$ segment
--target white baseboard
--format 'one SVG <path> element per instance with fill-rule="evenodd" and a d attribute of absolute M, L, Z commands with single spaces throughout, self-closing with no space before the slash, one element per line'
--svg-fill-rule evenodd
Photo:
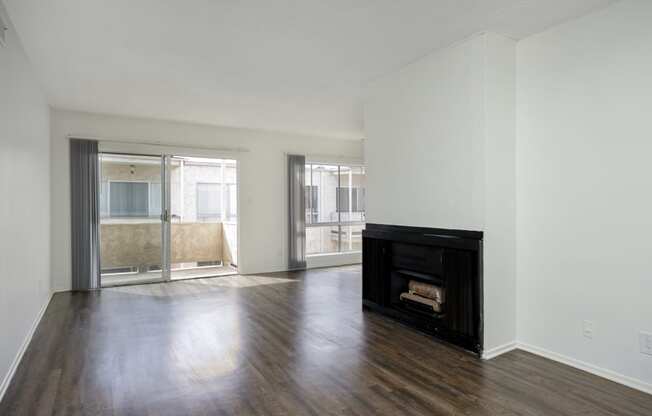
<path fill-rule="evenodd" d="M 646 393 L 652 394 L 652 384 L 627 376 L 621 374 L 613 371 L 557 353 L 535 346 L 528 344 L 518 342 L 517 348 L 545 358 L 547 358 L 587 372 Z"/>
<path fill-rule="evenodd" d="M 516 349 L 518 344 L 514 341 L 507 343 L 488 350 L 483 351 L 482 359 L 489 360 L 503 354 Z"/>
<path fill-rule="evenodd" d="M 652 395 L 652 384 L 607 369 L 579 360 L 529 344 L 520 342 L 510 342 L 483 352 L 482 359 L 489 360 L 513 350 L 518 349 L 570 366 L 598 376 Z"/>
<path fill-rule="evenodd" d="M 48 296 L 47 300 L 42 307 L 28 332 L 11 365 L 0 386 L 0 400 L 1 402 L 21 361 L 43 316 L 54 294 L 54 291 Z"/>

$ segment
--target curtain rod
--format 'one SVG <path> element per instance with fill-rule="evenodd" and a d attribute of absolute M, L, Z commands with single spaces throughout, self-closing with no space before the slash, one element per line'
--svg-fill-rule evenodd
<path fill-rule="evenodd" d="M 141 141 L 125 139 L 109 139 L 85 135 L 72 134 L 67 136 L 68 139 L 82 139 L 95 140 L 101 143 L 112 144 L 140 145 L 173 148 L 179 148 L 191 150 L 198 150 L 239 153 L 246 153 L 251 151 L 246 148 L 231 148 L 188 145 L 163 143 L 159 141 Z"/>

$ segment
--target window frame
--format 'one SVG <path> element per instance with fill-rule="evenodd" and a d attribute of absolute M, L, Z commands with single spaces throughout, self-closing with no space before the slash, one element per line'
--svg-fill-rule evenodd
<path fill-rule="evenodd" d="M 335 211 L 337 214 L 337 221 L 323 222 L 314 222 L 313 217 L 315 213 L 319 216 L 319 206 L 316 210 L 311 207 L 305 207 L 305 228 L 316 228 L 337 227 L 337 230 L 331 230 L 330 234 L 337 233 L 337 250 L 333 252 L 323 252 L 306 254 L 306 257 L 325 255 L 348 254 L 361 252 L 361 249 L 351 251 L 343 250 L 342 234 L 345 232 L 344 228 L 354 226 L 364 226 L 366 222 L 366 200 L 364 202 L 364 210 L 360 211 L 345 211 L 345 213 L 361 213 L 363 219 L 354 221 L 342 221 L 342 212 L 339 205 L 339 189 L 342 189 L 342 166 L 352 170 L 357 168 L 362 170 L 364 176 L 366 179 L 366 167 L 362 164 L 335 162 L 337 163 L 306 161 L 306 169 L 310 168 L 310 184 L 304 186 L 304 193 L 307 186 L 312 191 L 309 199 L 312 203 L 312 193 L 315 188 L 319 189 L 322 187 L 314 185 L 313 170 L 313 166 L 337 166 L 336 204 Z M 362 189 L 366 189 L 366 186 L 360 186 L 352 188 Z M 310 212 L 310 221 L 307 221 L 307 217 Z M 317 194 L 317 201 L 321 199 L 319 194 Z M 366 190 L 363 195 L 366 198 Z"/>

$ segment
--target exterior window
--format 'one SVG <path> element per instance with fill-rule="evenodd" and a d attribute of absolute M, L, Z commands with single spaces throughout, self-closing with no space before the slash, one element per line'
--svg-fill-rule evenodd
<path fill-rule="evenodd" d="M 145 182 L 119 182 L 109 182 L 109 213 L 111 217 L 149 217 L 149 184 Z"/>
<path fill-rule="evenodd" d="M 150 183 L 149 188 L 149 217 L 156 217 L 160 216 L 161 212 L 161 183 Z"/>
<path fill-rule="evenodd" d="M 364 212 L 364 188 L 359 188 L 339 187 L 337 197 L 338 195 L 338 212 L 348 212 L 349 210 L 352 212 Z"/>
<path fill-rule="evenodd" d="M 215 183 L 197 183 L 197 217 L 201 219 L 220 218 L 222 213 L 221 198 L 221 184 Z"/>
<path fill-rule="evenodd" d="M 364 227 L 365 215 L 365 172 L 364 167 L 354 166 L 319 164 L 307 164 L 305 183 L 306 227 L 306 254 L 311 255 L 361 250 L 361 232 Z"/>
<path fill-rule="evenodd" d="M 161 183 L 154 183 L 131 181 L 102 181 L 100 184 L 100 217 L 105 218 L 109 217 L 116 218 L 147 218 L 158 217 L 161 213 Z"/>
<path fill-rule="evenodd" d="M 306 219 L 306 223 L 314 223 L 318 222 L 319 214 L 318 215 L 319 205 L 318 201 L 319 193 L 319 189 L 317 186 L 307 185 L 305 188 L 305 199 Z"/>

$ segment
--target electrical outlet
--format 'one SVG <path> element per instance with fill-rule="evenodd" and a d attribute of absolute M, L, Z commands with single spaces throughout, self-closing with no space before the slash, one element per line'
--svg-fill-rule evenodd
<path fill-rule="evenodd" d="M 650 333 L 640 332 L 639 336 L 640 346 L 640 352 L 643 354 L 652 355 L 652 333 Z"/>
<path fill-rule="evenodd" d="M 583 323 L 582 330 L 584 337 L 591 339 L 593 338 L 594 330 L 594 324 L 593 322 L 588 320 L 584 320 Z"/>

